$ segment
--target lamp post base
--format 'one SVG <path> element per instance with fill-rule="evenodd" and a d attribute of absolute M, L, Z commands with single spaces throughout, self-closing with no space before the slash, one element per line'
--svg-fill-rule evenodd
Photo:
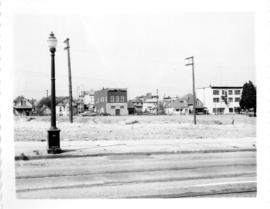
<path fill-rule="evenodd" d="M 60 144 L 60 130 L 56 128 L 52 128 L 48 130 L 48 147 L 47 152 L 50 153 L 54 154 L 61 153 Z"/>

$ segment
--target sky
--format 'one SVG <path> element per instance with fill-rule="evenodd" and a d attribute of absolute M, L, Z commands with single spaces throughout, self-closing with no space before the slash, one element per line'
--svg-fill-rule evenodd
<path fill-rule="evenodd" d="M 160 96 L 182 96 L 192 91 L 192 73 L 191 66 L 184 66 L 187 62 L 186 57 L 194 56 L 195 66 L 195 83 L 197 88 L 213 85 L 224 85 L 241 86 L 246 82 L 250 80 L 255 83 L 255 63 L 254 22 L 252 13 L 219 13 L 211 12 L 201 13 L 196 12 L 192 13 L 137 14 L 80 15 L 28 15 L 24 14 L 16 15 L 14 23 L 14 96 L 23 95 L 28 98 L 34 98 L 39 99 L 46 96 L 46 90 L 50 90 L 50 53 L 46 42 L 52 30 L 58 40 L 56 52 L 56 96 L 68 96 L 68 76 L 67 53 L 64 49 L 64 40 L 68 37 L 70 41 L 71 64 L 72 76 L 73 94 L 76 98 L 78 89 L 87 90 L 98 90 L 102 88 L 127 88 L 129 99 L 151 92 L 155 93 L 158 88 Z"/>

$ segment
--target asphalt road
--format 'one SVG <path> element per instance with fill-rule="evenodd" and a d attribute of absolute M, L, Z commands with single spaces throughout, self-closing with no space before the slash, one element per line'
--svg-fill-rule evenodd
<path fill-rule="evenodd" d="M 16 186 L 18 198 L 169 198 L 192 197 L 256 197 L 256 151 L 238 151 L 234 152 L 208 153 L 164 154 L 114 155 L 91 157 L 43 159 L 24 161 L 16 161 Z"/>

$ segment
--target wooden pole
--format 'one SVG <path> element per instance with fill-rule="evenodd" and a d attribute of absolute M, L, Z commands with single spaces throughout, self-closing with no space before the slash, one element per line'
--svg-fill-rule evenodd
<path fill-rule="evenodd" d="M 159 102 L 159 95 L 158 97 L 159 93 L 159 91 L 160 90 L 156 89 L 157 99 L 157 109 L 155 110 L 157 110 L 156 114 L 158 115 L 159 107 L 158 108 Z"/>
<path fill-rule="evenodd" d="M 194 58 L 193 56 L 191 57 L 186 58 L 186 60 L 190 60 L 191 58 L 191 63 L 186 64 L 186 66 L 187 66 L 191 65 L 192 67 L 192 74 L 193 86 L 192 84 L 193 88 L 193 108 L 194 122 L 195 126 L 196 124 L 196 99 L 195 84 L 195 79 L 194 64 Z"/>
<path fill-rule="evenodd" d="M 65 43 L 68 45 L 63 49 L 67 50 L 68 64 L 68 72 L 69 88 L 69 115 L 70 123 L 73 123 L 73 110 L 72 99 L 73 101 L 72 96 L 72 86 L 71 69 L 70 54 L 70 50 L 69 39 L 68 37 L 64 42 Z"/>

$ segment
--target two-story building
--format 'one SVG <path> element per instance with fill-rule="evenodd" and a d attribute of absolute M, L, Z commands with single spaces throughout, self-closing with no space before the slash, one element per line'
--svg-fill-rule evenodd
<path fill-rule="evenodd" d="M 94 102 L 95 104 L 94 97 L 94 92 L 93 90 L 85 91 L 81 90 L 80 92 L 79 90 L 78 101 L 77 99 L 78 107 L 78 112 L 80 113 L 86 111 L 90 111 L 94 110 Z"/>
<path fill-rule="evenodd" d="M 96 91 L 95 92 L 95 109 L 98 114 L 102 114 L 119 115 L 128 115 L 127 93 L 127 89 L 119 88 L 103 88 L 102 90 Z"/>
<path fill-rule="evenodd" d="M 207 109 L 210 114 L 228 114 L 239 113 L 240 111 L 240 107 L 239 102 L 241 98 L 242 91 L 242 87 L 240 86 L 208 86 L 210 87 L 200 88 L 196 89 L 196 94 L 197 98 L 201 100 L 203 104 Z"/>
<path fill-rule="evenodd" d="M 142 112 L 147 113 L 149 113 L 156 114 L 156 113 L 158 109 L 158 103 L 159 99 L 158 95 L 152 95 L 152 93 L 147 93 L 146 95 L 140 96 L 136 98 L 142 101 Z"/>

